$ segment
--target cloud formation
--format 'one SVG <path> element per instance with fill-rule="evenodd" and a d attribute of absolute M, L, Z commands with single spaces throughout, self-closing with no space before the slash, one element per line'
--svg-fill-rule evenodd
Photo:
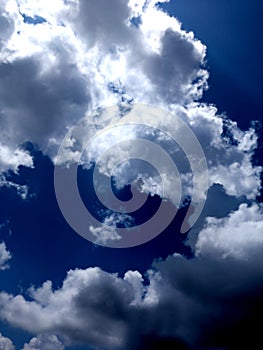
<path fill-rule="evenodd" d="M 120 1 L 113 7 L 109 7 L 106 1 L 98 1 L 95 5 L 89 1 L 69 1 L 66 7 L 62 1 L 56 1 L 52 18 L 49 17 L 53 7 L 40 2 L 37 6 L 26 1 L 18 1 L 19 8 L 11 0 L 6 2 L 3 17 L 15 21 L 16 31 L 10 32 L 4 46 L 0 67 L 0 75 L 3 82 L 0 92 L 1 102 L 1 124 L 5 126 L 5 132 L 1 137 L 5 147 L 17 146 L 26 141 L 34 142 L 54 156 L 52 147 L 60 143 L 65 128 L 79 120 L 92 107 L 114 104 L 119 101 L 108 87 L 120 80 L 128 95 L 141 102 L 153 102 L 157 95 L 159 101 L 182 103 L 191 93 L 187 90 L 195 88 L 193 82 L 202 71 L 200 67 L 203 63 L 206 48 L 190 34 L 183 31 L 178 21 L 159 11 L 150 2 L 141 14 L 142 26 L 136 29 L 129 21 L 133 12 L 133 2 Z M 25 22 L 21 13 L 32 17 L 36 16 L 47 17 L 47 21 L 36 25 Z M 153 14 L 160 23 L 159 27 L 154 29 L 149 26 L 149 17 Z M 159 49 L 154 47 L 155 41 L 159 41 Z M 9 17 L 5 12 L 10 8 Z M 161 91 L 160 86 L 169 90 Z M 173 61 L 175 51 L 177 60 Z M 111 20 L 113 11 L 115 20 Z M 21 164 L 29 165 L 21 160 Z M 107 10 L 100 10 L 106 6 Z"/>
<path fill-rule="evenodd" d="M 143 342 L 149 342 L 150 337 L 157 337 L 161 341 L 181 342 L 193 349 L 209 349 L 220 346 L 229 349 L 235 349 L 241 344 L 256 344 L 261 341 L 257 328 L 257 309 L 262 309 L 262 286 L 260 282 L 263 276 L 262 261 L 259 247 L 262 245 L 260 235 L 263 218 L 259 208 L 241 205 L 238 211 L 224 219 L 224 225 L 219 225 L 220 219 L 208 220 L 207 227 L 200 233 L 197 244 L 196 256 L 190 260 L 176 254 L 154 264 L 144 277 L 137 271 L 127 271 L 123 278 L 103 271 L 99 268 L 77 269 L 68 272 L 61 288 L 53 290 L 51 281 L 46 281 L 40 288 L 30 288 L 31 301 L 21 295 L 13 296 L 4 292 L 0 293 L 1 318 L 15 326 L 36 334 L 54 332 L 68 345 L 77 343 L 106 348 L 139 349 Z M 257 230 L 247 241 L 248 225 Z M 245 328 L 247 332 L 239 334 Z M 234 225 L 238 221 L 238 228 Z M 221 234 L 225 234 L 224 241 Z"/>
<path fill-rule="evenodd" d="M 4 336 L 0 333 L 0 349 L 3 350 L 15 350 L 14 346 L 11 340 L 8 338 Z"/>
<path fill-rule="evenodd" d="M 30 342 L 25 344 L 22 350 L 64 350 L 65 348 L 61 341 L 60 341 L 56 335 L 40 335 L 38 336 L 33 338 L 29 341 Z"/>
<path fill-rule="evenodd" d="M 78 128 L 72 138 L 67 140 L 61 163 L 78 158 L 81 143 L 89 133 L 93 135 L 108 124 L 111 118 L 99 109 L 111 105 L 117 106 L 113 111 L 113 120 L 119 120 L 135 102 L 146 103 L 161 107 L 177 115 L 189 124 L 205 152 L 210 178 L 209 207 L 201 219 L 193 242 L 194 258 L 189 260 L 177 254 L 155 262 L 150 270 L 143 276 L 137 271 L 127 271 L 123 277 L 103 271 L 99 267 L 70 270 L 59 288 L 53 289 L 52 282 L 48 280 L 39 287 L 31 287 L 28 293 L 14 295 L 4 291 L 0 292 L 0 318 L 11 325 L 32 333 L 34 337 L 22 349 L 61 350 L 70 345 L 79 344 L 110 349 L 119 348 L 131 350 L 151 347 L 151 337 L 161 346 L 175 345 L 179 348 L 208 349 L 218 348 L 237 349 L 241 344 L 251 348 L 261 343 L 257 311 L 262 312 L 262 234 L 263 226 L 262 207 L 255 201 L 261 187 L 260 178 L 261 168 L 253 164 L 252 160 L 257 144 L 257 135 L 253 128 L 242 132 L 235 123 L 218 114 L 216 107 L 198 102 L 207 86 L 208 73 L 205 67 L 206 47 L 189 32 L 183 30 L 178 20 L 161 11 L 156 5 L 157 1 L 132 1 L 116 0 L 112 7 L 107 0 L 74 0 L 64 1 L 0 0 L 0 82 L 0 185 L 15 187 L 26 198 L 26 187 L 8 182 L 6 175 L 9 169 L 19 174 L 19 166 L 34 167 L 33 159 L 25 144 L 29 140 L 55 161 L 58 148 L 67 130 L 86 115 L 87 124 Z M 142 179 L 140 190 L 161 196 L 160 176 L 149 172 L 146 166 L 140 171 L 127 161 L 115 174 L 116 188 Z M 144 133 L 147 139 L 163 146 L 180 168 L 185 196 L 190 195 L 192 190 L 189 166 L 175 144 L 164 135 L 147 129 L 135 128 L 132 133 L 135 138 Z M 127 216 L 110 215 L 103 219 L 108 228 L 89 228 L 99 243 L 111 239 L 118 239 L 115 229 L 119 222 L 127 221 Z M 85 161 L 96 160 L 113 140 L 124 140 L 131 132 L 112 134 L 104 139 L 96 139 L 87 152 Z M 103 176 L 109 176 L 116 167 L 115 159 L 128 158 L 132 148 L 128 142 L 121 150 L 116 148 L 99 168 Z M 174 178 L 163 168 L 170 201 L 175 203 Z M 4 243 L 0 243 L 0 269 L 5 269 L 11 256 Z M 8 338 L 0 336 L 0 348 L 11 350 L 15 347 Z M 168 116 L 160 121 L 160 127 L 175 128 L 174 119 Z M 44 20 L 40 23 L 29 23 L 25 16 L 35 19 L 40 15 Z M 137 144 L 137 152 L 144 156 L 148 151 Z M 98 107 L 98 112 L 90 113 Z"/>
<path fill-rule="evenodd" d="M 0 170 L 4 171 L 10 168 L 17 171 L 19 165 L 33 166 L 33 161 L 28 153 L 21 148 L 22 144 L 29 141 L 37 145 L 54 160 L 66 130 L 86 114 L 89 116 L 87 128 L 95 133 L 98 128 L 103 128 L 107 121 L 100 117 L 95 119 L 88 115 L 93 108 L 117 104 L 124 106 L 130 101 L 153 104 L 168 109 L 177 114 L 191 125 L 205 151 L 210 170 L 211 184 L 218 183 L 224 186 L 229 195 L 255 197 L 260 186 L 259 169 L 252 166 L 251 157 L 256 146 L 256 136 L 253 129 L 243 133 L 233 122 L 225 123 L 222 117 L 217 115 L 216 107 L 192 102 L 199 100 L 207 86 L 208 73 L 205 67 L 206 47 L 194 37 L 194 33 L 184 31 L 178 20 L 161 11 L 156 5 L 156 1 L 126 1 L 120 0 L 112 7 L 104 0 L 97 1 L 95 5 L 90 1 L 55 1 L 52 6 L 41 2 L 18 1 L 18 5 L 10 0 L 2 3 L 4 21 L 8 21 L 13 23 L 3 43 L 3 53 L 0 64 L 0 73 L 2 84 L 0 90 L 1 106 L 0 104 L 1 146 Z M 74 155 L 78 147 L 78 140 L 72 140 L 67 149 L 68 155 Z M 223 127 L 234 137 L 236 146 L 222 137 Z M 41 23 L 28 23 L 23 16 L 45 18 Z M 129 182 L 129 172 L 120 173 L 119 181 Z M 239 183 L 234 184 L 233 178 L 237 178 L 238 173 Z M 156 189 L 158 194 L 158 181 L 153 181 Z M 146 175 L 145 183 L 150 180 Z M 173 179 L 168 179 L 172 185 Z M 189 179 L 188 173 L 184 178 Z"/>

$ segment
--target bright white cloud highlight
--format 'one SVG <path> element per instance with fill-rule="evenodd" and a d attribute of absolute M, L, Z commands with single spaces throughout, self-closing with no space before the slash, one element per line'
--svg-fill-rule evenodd
<path fill-rule="evenodd" d="M 207 225 L 199 234 L 196 249 L 198 255 L 210 255 L 216 257 L 227 258 L 228 256 L 246 260 L 255 259 L 255 255 L 261 255 L 263 243 L 263 219 L 262 208 L 255 204 L 249 207 L 247 204 L 241 204 L 238 210 L 231 213 L 228 217 L 220 219 L 210 217 L 206 219 Z"/>

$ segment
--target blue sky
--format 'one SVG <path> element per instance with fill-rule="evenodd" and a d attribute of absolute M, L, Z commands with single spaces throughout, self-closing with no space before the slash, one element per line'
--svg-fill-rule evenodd
<path fill-rule="evenodd" d="M 241 127 L 247 128 L 251 120 L 262 120 L 261 82 L 262 76 L 262 72 L 259 68 L 262 61 L 263 50 L 262 42 L 259 38 L 259 33 L 262 32 L 262 22 L 259 17 L 262 10 L 262 2 L 258 0 L 252 1 L 245 1 L 239 2 L 235 0 L 227 1 L 210 1 L 206 0 L 194 1 L 188 0 L 186 1 L 175 1 L 164 5 L 164 7 L 179 18 L 182 23 L 183 27 L 194 32 L 199 39 L 206 43 L 208 50 L 208 65 L 210 73 L 210 87 L 204 96 L 204 101 L 215 103 L 222 112 L 224 111 L 231 115 L 231 119 L 238 121 Z M 241 107 L 241 101 L 245 100 Z"/>
<path fill-rule="evenodd" d="M 117 0 L 111 7 L 108 1 L 56 1 L 48 5 L 43 1 L 0 1 L 0 216 L 0 349 L 15 350 L 111 349 L 132 350 L 171 348 L 204 350 L 253 348 L 261 341 L 257 314 L 262 308 L 262 267 L 263 229 L 261 173 L 262 159 L 262 99 L 261 92 L 263 48 L 262 40 L 261 1 L 178 0 L 169 2 Z M 65 176 L 78 164 L 77 183 L 81 198 L 87 210 L 102 223 L 95 229 L 89 221 L 84 226 L 92 240 L 85 239 L 69 225 L 68 217 L 62 214 L 54 182 L 54 169 L 65 169 Z M 162 202 L 168 210 L 176 212 L 172 221 L 153 239 L 141 245 L 132 240 L 132 248 L 115 248 L 133 229 L 155 217 L 158 223 L 167 217 L 158 218 L 158 208 Z M 111 198 L 107 184 L 110 180 L 119 205 L 117 214 L 98 198 L 93 186 L 99 178 L 98 191 L 107 198 Z M 186 234 L 181 234 L 181 226 L 188 212 L 192 216 L 205 198 L 204 208 Z M 120 212 L 132 197 L 132 190 L 138 198 L 147 198 L 145 204 L 130 213 Z M 70 196 L 70 190 L 66 185 L 61 196 L 66 201 L 71 215 L 78 221 L 78 208 Z M 174 169 L 165 163 L 160 148 L 169 155 L 180 175 L 182 195 L 177 204 L 179 190 Z M 198 141 L 206 160 L 205 166 L 195 146 Z M 178 129 L 178 116 L 185 124 Z M 119 134 L 118 123 L 125 123 Z M 125 121 L 137 123 L 132 128 Z M 205 185 L 206 167 L 209 181 Z M 131 160 L 136 153 L 139 160 Z M 139 143 L 142 138 L 149 143 Z"/>

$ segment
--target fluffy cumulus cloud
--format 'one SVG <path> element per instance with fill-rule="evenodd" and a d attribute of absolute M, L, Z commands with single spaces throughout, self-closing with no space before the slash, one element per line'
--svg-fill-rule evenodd
<path fill-rule="evenodd" d="M 179 21 L 160 10 L 156 1 L 116 1 L 114 6 L 110 6 L 107 1 L 67 1 L 57 0 L 50 6 L 43 1 L 37 2 L 22 0 L 16 2 L 9 0 L 1 2 L 4 27 L 0 68 L 1 85 L 0 90 L 0 123 L 1 127 L 0 162 L 0 170 L 4 171 L 11 168 L 16 171 L 19 165 L 33 166 L 31 155 L 21 147 L 27 140 L 36 144 L 53 159 L 67 130 L 86 114 L 88 123 L 87 128 L 95 133 L 98 128 L 104 127 L 108 120 L 89 116 L 92 109 L 115 104 L 119 105 L 121 111 L 126 108 L 131 108 L 131 102 L 149 103 L 168 109 L 187 121 L 192 127 L 205 151 L 209 166 L 211 182 L 222 184 L 230 195 L 254 197 L 258 194 L 260 170 L 252 167 L 251 157 L 256 144 L 256 135 L 252 129 L 246 132 L 241 132 L 234 123 L 224 123 L 214 107 L 193 102 L 198 100 L 207 86 L 208 73 L 205 67 L 206 47 L 194 37 L 194 33 L 184 31 Z M 70 140 L 64 158 L 76 156 L 80 140 Z M 223 125 L 236 141 L 235 146 L 222 137 Z M 129 171 L 118 176 L 124 181 L 130 181 Z M 144 178 L 146 184 L 152 182 L 149 175 Z M 152 181 L 156 190 L 158 194 L 158 181 Z M 232 179 L 238 176 L 240 182 L 235 184 Z M 189 180 L 189 175 L 185 173 L 185 178 Z M 173 179 L 167 179 L 172 185 Z"/>
<path fill-rule="evenodd" d="M 0 167 L 1 165 L 0 171 L 3 172 L 9 169 L 13 170 L 13 171 L 17 172 L 18 170 L 19 165 L 23 165 L 28 167 L 32 167 L 33 166 L 33 162 L 31 156 L 25 151 L 21 149 L 12 149 L 9 147 L 0 144 Z"/>
<path fill-rule="evenodd" d="M 198 102 L 207 86 L 208 73 L 205 67 L 206 47 L 190 32 L 183 30 L 179 21 L 160 10 L 155 0 L 115 0 L 114 5 L 107 0 L 55 0 L 51 2 L 26 0 L 0 0 L 0 186 L 15 187 L 25 199 L 28 187 L 8 181 L 8 169 L 19 175 L 20 166 L 34 167 L 32 155 L 27 149 L 27 141 L 31 142 L 54 161 L 61 163 L 79 160 L 83 142 L 112 121 L 118 121 L 132 109 L 136 102 L 157 106 L 171 112 L 154 124 L 161 130 L 176 130 L 174 113 L 190 126 L 204 150 L 209 172 L 209 205 L 197 225 L 193 244 L 194 256 L 190 261 L 175 253 L 164 261 L 158 260 L 143 277 L 138 271 L 129 271 L 122 277 L 102 271 L 99 267 L 69 270 L 60 288 L 53 289 L 51 280 L 38 287 L 31 287 L 27 293 L 15 295 L 4 291 L 0 292 L 0 319 L 31 333 L 33 337 L 22 350 L 39 349 L 61 349 L 76 344 L 109 349 L 151 349 L 153 340 L 157 349 L 173 347 L 180 349 L 220 349 L 256 348 L 262 342 L 257 314 L 262 314 L 262 271 L 263 223 L 262 207 L 255 201 L 261 187 L 260 178 L 261 167 L 253 165 L 252 158 L 257 145 L 257 135 L 253 128 L 242 132 L 235 123 L 218 113 L 215 106 Z M 162 132 L 139 126 L 97 137 L 83 155 L 86 168 L 91 161 L 98 160 L 98 174 L 106 178 L 115 173 L 116 189 L 133 182 L 138 191 L 161 195 L 160 176 L 166 181 L 166 197 L 175 204 L 174 176 L 162 165 L 160 175 L 150 171 L 146 164 L 138 166 L 127 161 L 131 155 L 140 154 L 140 158 L 151 156 L 152 163 L 159 163 L 160 156 L 138 141 L 133 147 L 126 139 L 143 137 L 166 150 L 181 171 L 184 195 L 191 195 L 193 187 L 189 163 L 177 145 Z M 118 223 L 131 225 L 128 215 L 114 215 L 110 212 L 101 228 L 89 227 L 97 243 L 119 239 L 116 229 Z M 0 269 L 5 269 L 11 256 L 4 243 L 0 243 Z M 85 122 L 80 124 L 66 140 L 59 159 L 57 152 L 66 132 L 86 115 Z M 14 349 L 12 342 L 0 334 L 0 349 Z M 110 114 L 104 113 L 102 108 L 114 104 Z M 115 141 L 126 142 L 115 148 Z M 108 146 L 112 153 L 106 153 Z"/>
<path fill-rule="evenodd" d="M 207 218 L 205 227 L 199 234 L 196 246 L 197 253 L 209 255 L 210 254 L 214 257 L 226 258 L 230 256 L 240 259 L 240 258 L 246 260 L 255 259 L 255 255 L 260 256 L 263 242 L 263 237 L 262 233 L 263 231 L 262 208 L 255 204 L 249 207 L 247 204 L 241 204 L 238 210 L 231 213 L 228 217 L 219 219 L 211 217 Z"/>
<path fill-rule="evenodd" d="M 15 350 L 15 348 L 11 340 L 8 338 L 4 336 L 0 333 L 0 349 L 3 350 Z"/>
<path fill-rule="evenodd" d="M 86 270 L 75 270 L 69 272 L 60 290 L 54 291 L 53 292 L 51 282 L 47 281 L 38 289 L 31 289 L 31 295 L 35 301 L 29 302 L 20 295 L 14 297 L 5 293 L 1 293 L 1 307 L 7 305 L 2 311 L 2 317 L 9 322 L 31 332 L 49 332 L 52 328 L 54 332 L 58 332 L 67 340 L 81 342 L 97 346 L 110 348 L 119 346 L 123 344 L 127 327 L 126 322 L 127 312 L 126 308 L 134 299 L 132 284 L 114 275 L 108 274 L 97 268 L 90 268 Z M 22 316 L 18 318 L 14 315 L 18 312 Z"/>
<path fill-rule="evenodd" d="M 236 349 L 242 345 L 251 346 L 262 344 L 259 330 L 258 313 L 262 308 L 262 285 L 259 281 L 263 278 L 262 259 L 260 252 L 263 217 L 259 208 L 241 205 L 237 212 L 229 215 L 224 221 L 224 225 L 219 225 L 219 221 L 207 221 L 207 227 L 200 233 L 195 258 L 188 260 L 177 253 L 163 261 L 156 261 L 144 277 L 138 271 L 128 271 L 123 277 L 105 272 L 98 268 L 78 269 L 69 271 L 61 288 L 53 290 L 51 281 L 47 281 L 39 288 L 30 287 L 29 293 L 31 300 L 22 295 L 13 296 L 4 292 L 0 293 L 1 318 L 12 325 L 33 333 L 56 333 L 60 340 L 54 337 L 48 338 L 47 343 L 82 344 L 101 348 L 150 349 L 152 340 L 159 344 L 161 349 L 165 344 L 177 345 L 178 349 L 214 349 L 218 348 Z M 42 338 L 34 338 L 27 346 L 39 343 Z M 247 240 L 247 230 L 255 233 Z"/>
<path fill-rule="evenodd" d="M 22 350 L 64 350 L 65 348 L 61 341 L 60 341 L 56 335 L 40 335 L 37 337 L 35 337 L 31 339 L 29 343 L 25 344 Z"/>
<path fill-rule="evenodd" d="M 19 1 L 17 6 L 12 0 L 3 2 L 4 18 L 15 23 L 5 43 L 0 66 L 1 86 L 0 92 L 1 102 L 1 125 L 5 125 L 1 137 L 4 147 L 14 147 L 28 140 L 39 144 L 46 152 L 47 148 L 51 155 L 68 127 L 78 120 L 93 107 L 116 103 L 127 95 L 141 102 L 156 102 L 163 104 L 188 101 L 199 97 L 197 85 L 202 89 L 205 85 L 206 71 L 201 69 L 205 55 L 205 47 L 189 33 L 183 32 L 177 19 L 171 18 L 148 3 L 140 14 L 142 23 L 141 27 L 135 27 L 131 21 L 135 6 L 133 2 L 119 1 L 113 6 L 102 0 L 95 4 L 90 1 L 69 1 L 66 6 L 62 1 L 56 1 L 54 8 L 42 2 L 32 4 L 27 1 Z M 47 20 L 34 26 L 25 20 L 25 16 L 32 19 L 37 15 Z M 150 21 L 153 15 L 160 24 L 156 28 L 152 28 Z M 199 77 L 204 83 L 192 83 Z M 28 165 L 28 161 L 20 160 L 21 164 Z M 120 93 L 116 95 L 118 88 Z M 49 13 L 53 11 L 53 16 Z"/>

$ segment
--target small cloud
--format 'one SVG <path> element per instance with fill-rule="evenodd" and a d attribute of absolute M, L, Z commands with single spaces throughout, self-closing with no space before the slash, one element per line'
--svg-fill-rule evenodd
<path fill-rule="evenodd" d="M 5 243 L 3 242 L 1 242 L 0 245 L 0 270 L 5 270 L 9 268 L 8 262 L 11 258 L 12 257 L 10 252 L 8 251 Z"/>
<path fill-rule="evenodd" d="M 130 227 L 132 224 L 132 218 L 129 216 L 125 214 L 118 214 L 114 213 L 110 215 L 105 217 L 101 226 L 97 227 L 90 226 L 89 229 L 91 233 L 94 237 L 94 242 L 98 244 L 106 245 L 112 242 L 120 240 L 122 237 L 118 234 L 117 229 L 120 225 L 124 226 L 125 227 Z"/>
<path fill-rule="evenodd" d="M 32 338 L 29 342 L 25 344 L 22 350 L 63 350 L 65 349 L 64 344 L 60 341 L 56 335 L 53 335 L 41 334 L 36 337 Z"/>

